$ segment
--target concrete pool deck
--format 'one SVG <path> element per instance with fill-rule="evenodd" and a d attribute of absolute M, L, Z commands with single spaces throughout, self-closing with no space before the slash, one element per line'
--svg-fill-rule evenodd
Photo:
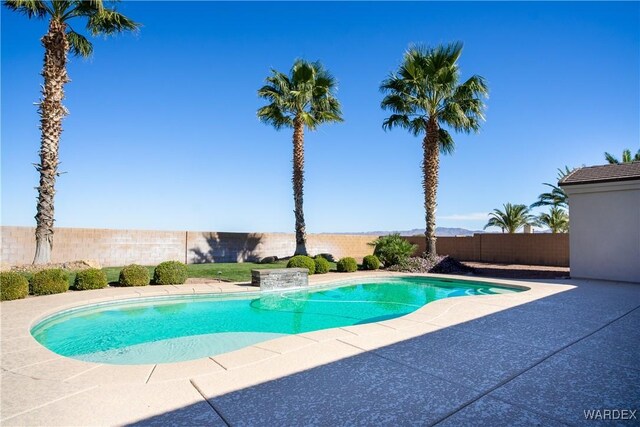
<path fill-rule="evenodd" d="M 1 425 L 452 425 L 597 425 L 599 421 L 587 421 L 583 411 L 611 409 L 636 411 L 634 420 L 616 422 L 634 424 L 640 423 L 640 284 L 574 280 L 515 281 L 449 275 L 445 277 L 530 287 L 526 292 L 444 299 L 431 303 L 405 317 L 380 322 L 319 331 L 267 341 L 229 353 L 193 361 L 168 364 L 120 366 L 84 362 L 60 356 L 44 348 L 29 335 L 30 327 L 44 316 L 68 307 L 129 297 L 206 292 L 256 291 L 248 286 L 212 282 L 185 285 L 103 289 L 1 302 Z M 317 285 L 337 280 L 397 275 L 381 272 L 311 276 L 310 283 Z"/>

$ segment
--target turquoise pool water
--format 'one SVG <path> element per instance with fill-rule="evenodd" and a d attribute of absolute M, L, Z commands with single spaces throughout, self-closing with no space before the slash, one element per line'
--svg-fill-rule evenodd
<path fill-rule="evenodd" d="M 282 336 L 331 328 L 369 323 L 403 316 L 435 300 L 453 297 L 516 292 L 520 290 L 491 285 L 486 283 L 414 277 L 401 277 L 355 283 L 344 283 L 330 288 L 232 296 L 208 295 L 187 295 L 128 300 L 112 303 L 88 306 L 59 313 L 42 321 L 32 328 L 31 334 L 44 346 L 61 355 L 87 361 L 114 364 L 139 364 L 176 362 L 216 355 Z"/>

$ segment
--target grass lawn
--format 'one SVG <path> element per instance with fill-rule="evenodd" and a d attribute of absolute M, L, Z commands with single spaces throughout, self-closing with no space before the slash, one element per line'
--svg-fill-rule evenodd
<path fill-rule="evenodd" d="M 207 278 L 233 282 L 247 282 L 251 281 L 251 269 L 263 269 L 286 268 L 286 260 L 272 264 L 260 264 L 247 262 L 243 263 L 221 263 L 191 264 L 187 265 L 188 278 Z M 107 274 L 109 283 L 118 281 L 119 274 L 122 267 L 107 267 L 103 269 Z M 148 268 L 152 277 L 154 266 L 148 266 Z M 331 271 L 336 269 L 335 263 L 331 263 Z"/>

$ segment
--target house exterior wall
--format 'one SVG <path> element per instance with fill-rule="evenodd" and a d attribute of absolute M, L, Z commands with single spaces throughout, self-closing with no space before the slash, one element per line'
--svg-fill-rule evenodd
<path fill-rule="evenodd" d="M 570 221 L 570 268 L 572 277 L 635 282 L 640 282 L 640 180 L 607 183 L 566 185 L 563 188 L 569 197 Z"/>

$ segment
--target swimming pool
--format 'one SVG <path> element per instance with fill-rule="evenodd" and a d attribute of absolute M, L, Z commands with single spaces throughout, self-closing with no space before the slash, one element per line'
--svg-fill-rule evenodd
<path fill-rule="evenodd" d="M 331 288 L 315 288 L 274 293 L 180 295 L 165 297 L 139 298 L 85 306 L 61 312 L 42 320 L 32 328 L 31 333 L 39 343 L 58 354 L 85 361 L 113 364 L 148 364 L 178 362 L 216 355 L 282 336 L 338 327 L 370 323 L 403 316 L 416 310 L 428 303 L 443 298 L 518 292 L 522 289 L 505 288 L 488 283 L 418 277 L 396 277 L 390 278 L 333 284 Z"/>

